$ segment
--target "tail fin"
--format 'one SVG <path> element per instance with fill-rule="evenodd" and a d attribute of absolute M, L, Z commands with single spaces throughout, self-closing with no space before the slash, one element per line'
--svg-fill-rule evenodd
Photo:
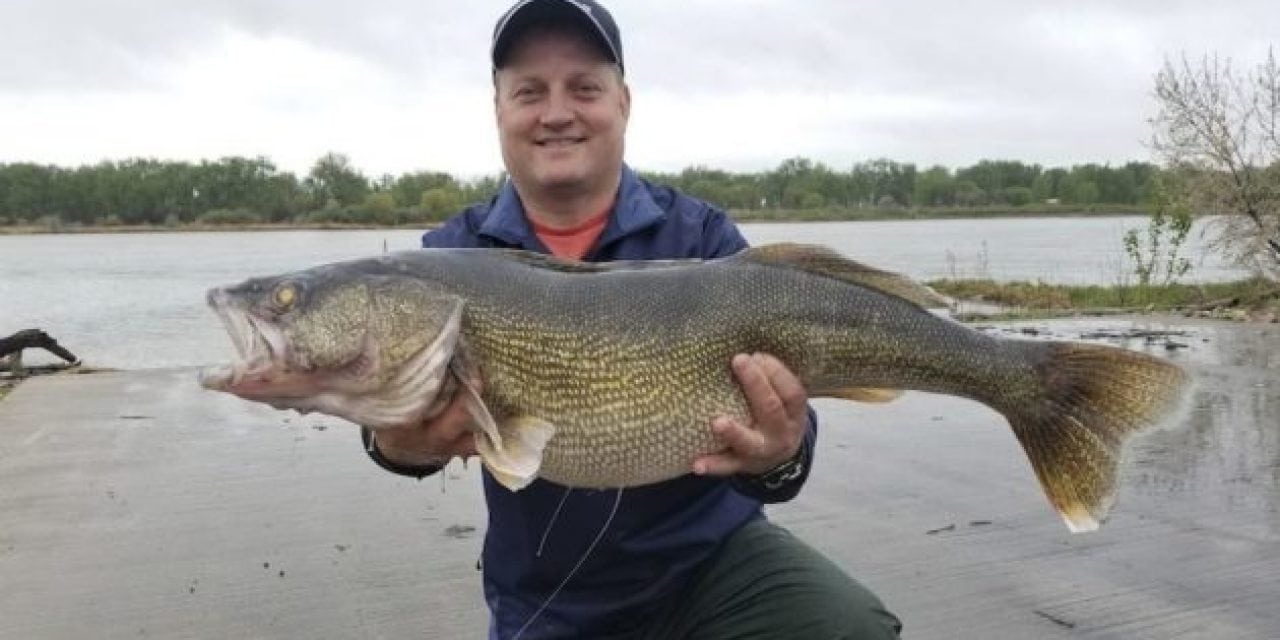
<path fill-rule="evenodd" d="M 1059 342 L 1026 344 L 1043 387 L 1041 401 L 1003 411 L 1028 456 L 1043 489 L 1072 532 L 1097 530 L 1115 501 L 1117 472 L 1124 443 L 1137 433 L 1162 422 L 1179 406 L 1189 379 L 1183 371 L 1172 363 L 1141 353 L 1110 346 Z"/>

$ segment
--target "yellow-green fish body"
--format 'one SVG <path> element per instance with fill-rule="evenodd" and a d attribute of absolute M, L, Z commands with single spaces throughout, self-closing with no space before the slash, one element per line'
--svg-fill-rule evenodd
<path fill-rule="evenodd" d="M 480 426 L 476 442 L 487 467 L 499 481 L 516 490 L 538 476 L 569 486 L 597 488 L 635 486 L 687 474 L 696 455 L 721 450 L 708 425 L 715 415 L 750 416 L 729 364 L 735 353 L 774 354 L 800 378 L 810 395 L 882 402 L 904 388 L 958 395 L 985 403 L 1007 416 L 1051 501 L 1073 530 L 1095 529 L 1113 501 L 1121 445 L 1136 431 L 1156 423 L 1175 405 L 1186 380 L 1181 370 L 1162 360 L 1120 348 L 1076 343 L 1020 341 L 990 337 L 927 311 L 932 293 L 901 277 L 855 263 L 822 248 L 774 244 L 715 261 L 622 262 L 599 265 L 565 262 L 531 253 L 500 250 L 420 250 L 321 267 L 213 291 L 209 296 L 233 334 L 247 362 L 205 374 L 205 385 L 282 407 L 324 411 L 376 428 L 418 423 L 454 393 L 473 393 L 461 379 L 480 378 L 483 390 L 469 401 Z"/>

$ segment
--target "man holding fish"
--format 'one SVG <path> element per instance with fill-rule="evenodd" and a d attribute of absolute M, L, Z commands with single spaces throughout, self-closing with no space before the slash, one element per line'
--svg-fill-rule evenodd
<path fill-rule="evenodd" d="M 484 589 L 491 612 L 490 637 L 803 638 L 896 638 L 900 624 L 871 593 L 803 543 L 764 518 L 760 505 L 792 499 L 802 487 L 813 459 L 816 422 L 799 379 L 772 355 L 743 353 L 727 361 L 749 405 L 751 421 L 720 417 L 706 425 L 725 448 L 689 461 L 688 475 L 617 492 L 572 489 L 541 479 L 513 492 L 485 472 L 489 522 L 483 553 Z M 589 0 L 525 0 L 509 8 L 495 27 L 492 43 L 494 106 L 508 180 L 495 200 L 471 207 L 423 237 L 423 247 L 516 248 L 591 262 L 726 257 L 748 246 L 737 229 L 720 209 L 641 179 L 622 161 L 630 104 L 619 31 L 607 9 Z M 366 447 L 373 460 L 394 473 L 421 477 L 437 472 L 444 461 L 477 454 L 474 419 L 459 392 L 427 421 L 396 429 L 363 430 Z"/>

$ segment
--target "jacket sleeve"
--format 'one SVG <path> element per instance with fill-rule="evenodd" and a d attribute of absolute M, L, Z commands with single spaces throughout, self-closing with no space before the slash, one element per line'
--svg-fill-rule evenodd
<path fill-rule="evenodd" d="M 361 436 L 365 451 L 372 461 L 385 470 L 400 475 L 421 479 L 440 471 L 443 466 L 433 465 L 426 465 L 414 466 L 398 464 L 389 460 L 383 456 L 376 446 L 376 437 L 370 428 L 361 426 Z"/>
<path fill-rule="evenodd" d="M 812 462 L 816 441 L 818 420 L 813 408 L 808 406 L 808 421 L 800 448 L 797 453 L 801 466 L 798 476 L 786 484 L 774 489 L 767 489 L 750 476 L 740 475 L 730 479 L 734 487 L 740 493 L 766 503 L 778 503 L 788 501 L 794 498 L 807 480 Z M 723 211 L 710 206 L 704 228 L 704 259 L 724 257 L 739 252 L 749 246 L 736 226 Z"/>
<path fill-rule="evenodd" d="M 702 256 L 696 256 L 704 260 L 730 256 L 748 247 L 748 243 L 737 227 L 723 211 L 708 205 L 702 236 Z"/>

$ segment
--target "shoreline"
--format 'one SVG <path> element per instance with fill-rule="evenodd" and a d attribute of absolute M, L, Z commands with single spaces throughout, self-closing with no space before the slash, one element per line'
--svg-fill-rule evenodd
<path fill-rule="evenodd" d="M 1142 208 L 1117 205 L 1101 210 L 1075 209 L 1016 209 L 986 208 L 964 209 L 955 208 L 780 210 L 772 212 L 744 211 L 729 211 L 730 217 L 737 223 L 761 224 L 788 223 L 956 220 L 989 219 L 1098 218 L 1148 215 Z M 326 222 L 306 223 L 282 222 L 278 223 L 233 223 L 223 224 L 189 223 L 177 225 L 143 225 L 65 224 L 54 227 L 43 225 L 22 225 L 0 226 L 0 235 L 96 234 L 305 231 L 406 230 L 427 231 L 441 223 L 416 223 L 392 225 Z"/>

